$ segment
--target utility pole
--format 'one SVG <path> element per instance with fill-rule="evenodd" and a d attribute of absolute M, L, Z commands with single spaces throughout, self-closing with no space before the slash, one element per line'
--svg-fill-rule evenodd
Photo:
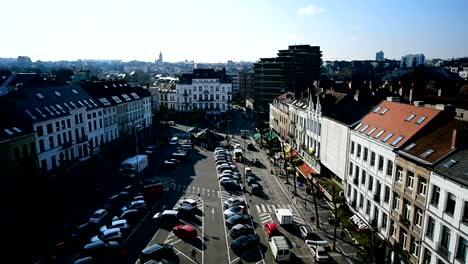
<path fill-rule="evenodd" d="M 320 228 L 319 223 L 320 222 L 318 212 L 318 208 L 316 198 L 316 192 L 318 191 L 315 185 L 315 183 L 312 187 L 311 185 L 311 189 L 313 196 L 315 208 L 316 218 L 316 224 L 317 228 Z"/>

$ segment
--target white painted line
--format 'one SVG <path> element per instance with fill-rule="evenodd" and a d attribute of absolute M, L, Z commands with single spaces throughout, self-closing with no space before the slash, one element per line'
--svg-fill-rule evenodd
<path fill-rule="evenodd" d="M 255 205 L 258 213 L 261 213 L 261 210 L 259 205 Z"/>
<path fill-rule="evenodd" d="M 190 258 L 186 255 L 180 251 L 176 248 L 174 247 L 173 249 L 178 252 L 178 253 L 182 255 L 193 263 L 197 263 L 197 262 Z"/>
<path fill-rule="evenodd" d="M 205 188 L 202 188 L 202 195 L 205 195 Z"/>
<path fill-rule="evenodd" d="M 262 204 L 261 206 L 262 210 L 262 211 L 266 213 L 267 211 L 266 207 L 264 207 L 266 206 Z"/>
<path fill-rule="evenodd" d="M 200 188 L 198 186 L 197 188 L 197 194 L 201 193 L 200 192 Z"/>

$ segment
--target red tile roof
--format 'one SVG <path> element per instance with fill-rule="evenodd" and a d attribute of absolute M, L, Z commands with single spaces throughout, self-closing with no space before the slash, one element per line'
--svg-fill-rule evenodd
<path fill-rule="evenodd" d="M 425 126 L 431 122 L 435 117 L 441 114 L 441 110 L 388 101 L 383 101 L 372 110 L 363 118 L 362 123 L 355 128 L 356 131 L 369 136 L 377 140 L 380 140 L 393 147 L 397 148 L 403 145 Z"/>
<path fill-rule="evenodd" d="M 466 132 L 468 127 L 468 122 L 453 119 L 446 123 L 437 127 L 426 134 L 421 135 L 419 139 L 409 141 L 407 145 L 401 151 L 428 162 L 433 163 L 437 161 L 458 148 L 460 144 L 465 143 L 463 140 L 468 137 Z M 455 148 L 452 148 L 452 142 L 455 129 L 456 139 Z M 429 155 L 426 156 L 422 155 L 425 153 Z"/>

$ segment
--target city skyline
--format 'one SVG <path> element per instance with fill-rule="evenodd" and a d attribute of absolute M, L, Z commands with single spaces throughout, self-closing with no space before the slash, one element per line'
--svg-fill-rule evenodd
<path fill-rule="evenodd" d="M 33 61 L 90 60 L 155 61 L 161 51 L 165 61 L 172 62 L 188 60 L 197 62 L 256 61 L 260 58 L 276 56 L 278 50 L 285 49 L 290 45 L 301 44 L 320 46 L 323 53 L 323 60 L 374 60 L 376 52 L 383 50 L 386 58 L 399 60 L 402 55 L 422 53 L 429 59 L 434 58 L 446 59 L 468 56 L 464 45 L 468 40 L 468 30 L 464 27 L 468 22 L 468 18 L 463 12 L 468 8 L 468 2 L 460 0 L 446 2 L 434 1 L 417 2 L 395 1 L 308 1 L 300 0 L 291 2 L 249 1 L 221 4 L 212 0 L 200 1 L 141 1 L 134 3 L 127 1 L 83 1 L 78 5 L 73 5 L 69 2 L 50 0 L 39 2 L 25 0 L 6 2 L 6 10 L 21 10 L 21 16 L 16 12 L 6 12 L 0 19 L 7 26 L 2 33 L 10 40 L 2 42 L 1 58 L 15 58 L 19 56 L 29 56 Z"/>

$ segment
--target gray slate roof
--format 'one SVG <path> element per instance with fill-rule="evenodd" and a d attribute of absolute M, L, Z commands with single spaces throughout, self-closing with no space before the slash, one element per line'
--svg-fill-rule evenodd
<path fill-rule="evenodd" d="M 463 184 L 464 186 L 468 186 L 468 148 L 463 149 L 459 150 L 448 156 L 440 162 L 435 167 L 435 171 L 442 175 L 447 177 L 456 182 Z M 453 163 L 451 166 L 446 166 L 450 164 Z M 449 161 L 453 160 L 454 163 Z"/>

